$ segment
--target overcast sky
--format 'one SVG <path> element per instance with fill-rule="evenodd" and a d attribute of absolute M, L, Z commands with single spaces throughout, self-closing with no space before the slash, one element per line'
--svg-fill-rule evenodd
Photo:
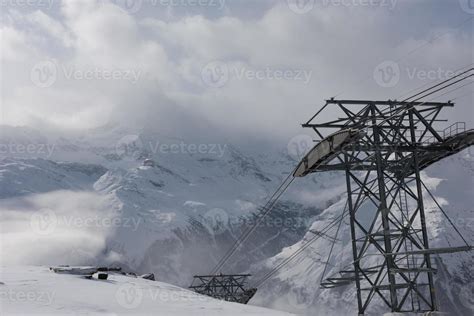
<path fill-rule="evenodd" d="M 412 89 L 449 78 L 455 70 L 465 68 L 473 63 L 473 33 L 474 1 L 465 0 L 147 0 L 1 0 L 1 124 L 72 129 L 95 128 L 111 121 L 130 126 L 152 125 L 191 130 L 197 126 L 211 125 L 223 133 L 245 137 L 256 135 L 270 139 L 287 139 L 301 132 L 300 124 L 307 119 L 330 97 L 353 99 L 403 99 Z M 438 98 L 442 101 L 456 98 L 457 107 L 446 114 L 448 118 L 473 122 L 473 84 Z"/>

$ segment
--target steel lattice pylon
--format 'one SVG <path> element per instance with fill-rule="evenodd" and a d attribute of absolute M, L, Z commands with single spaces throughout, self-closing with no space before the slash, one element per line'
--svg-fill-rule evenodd
<path fill-rule="evenodd" d="M 382 300 L 392 312 L 422 312 L 438 310 L 433 276 L 436 271 L 431 258 L 432 254 L 472 250 L 468 247 L 430 249 L 426 221 L 422 183 L 420 171 L 436 161 L 458 152 L 474 143 L 474 131 L 465 129 L 464 123 L 457 123 L 442 131 L 437 131 L 437 126 L 445 121 L 438 118 L 443 108 L 453 106 L 453 103 L 380 101 L 338 100 L 330 99 L 325 106 L 303 126 L 312 128 L 321 139 L 302 161 L 295 172 L 294 176 L 304 176 L 310 173 L 332 170 L 344 171 L 347 186 L 353 261 L 351 269 L 343 271 L 336 277 L 331 277 L 320 284 L 324 287 L 336 287 L 355 282 L 357 290 L 357 299 L 359 314 L 364 314 L 373 299 Z M 324 117 L 327 110 L 332 118 L 337 111 L 340 115 L 337 119 L 323 123 L 314 123 L 315 119 Z"/>
<path fill-rule="evenodd" d="M 233 274 L 231 275 L 217 274 L 215 275 L 195 275 L 193 283 L 189 288 L 200 294 L 206 295 L 217 299 L 245 304 L 254 296 L 257 290 L 255 289 L 245 289 L 247 278 L 251 276 L 250 274 Z"/>

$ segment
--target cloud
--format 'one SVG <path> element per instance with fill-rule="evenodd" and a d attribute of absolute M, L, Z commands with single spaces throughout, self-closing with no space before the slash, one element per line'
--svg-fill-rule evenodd
<path fill-rule="evenodd" d="M 23 61 L 30 56 L 29 52 L 30 48 L 27 42 L 27 35 L 19 31 L 12 26 L 8 26 L 2 25 L 0 28 L 0 35 L 2 46 L 1 54 L 2 62 L 19 61 Z"/>
<path fill-rule="evenodd" d="M 25 20 L 33 26 L 38 27 L 44 31 L 48 35 L 52 38 L 60 41 L 64 47 L 68 47 L 72 44 L 72 40 L 69 33 L 62 23 L 52 18 L 43 12 L 39 10 L 37 10 L 25 16 Z"/>
<path fill-rule="evenodd" d="M 106 199 L 95 193 L 66 191 L 57 191 L 48 193 L 31 195 L 25 198 L 16 198 L 4 200 L 0 212 L 0 256 L 2 265 L 11 265 L 15 264 L 38 265 L 70 264 L 75 265 L 108 263 L 119 259 L 119 255 L 113 252 L 106 252 L 106 242 L 116 228 L 112 219 L 116 217 L 107 206 Z"/>
<path fill-rule="evenodd" d="M 101 125 L 111 120 L 119 120 L 123 125 L 174 127 L 176 133 L 194 134 L 196 129 L 187 127 L 191 121 L 204 121 L 222 133 L 244 138 L 256 135 L 274 140 L 287 139 L 301 132 L 300 124 L 312 115 L 325 98 L 341 94 L 343 98 L 393 99 L 416 87 L 445 79 L 446 73 L 472 62 L 472 33 L 469 29 L 470 23 L 459 25 L 467 17 L 458 7 L 448 11 L 449 23 L 444 19 L 436 19 L 425 9 L 428 3 L 399 2 L 394 8 L 334 5 L 318 6 L 303 15 L 293 12 L 284 1 L 268 1 L 258 8 L 259 14 L 250 17 L 242 7 L 231 3 L 217 15 L 215 9 L 207 16 L 205 9 L 191 14 L 175 15 L 170 19 L 161 13 L 163 7 L 144 8 L 138 13 L 127 12 L 114 1 L 64 1 L 57 12 L 40 8 L 32 12 L 9 9 L 2 24 L 2 75 L 9 78 L 2 87 L 4 99 L 2 123 L 16 125 L 34 125 L 41 121 L 64 128 L 82 129 Z M 384 61 L 396 61 L 400 70 L 400 80 L 393 86 L 383 87 L 374 80 L 374 69 Z M 46 60 L 55 63 L 52 83 L 38 84 L 38 69 Z M 458 101 L 460 105 L 449 118 L 466 118 L 472 110 L 468 105 L 472 95 Z M 423 77 L 423 73 L 439 71 L 434 78 Z M 446 100 L 462 93 L 465 89 L 441 98 Z M 413 19 L 409 12 L 418 12 Z M 184 124 L 180 117 L 187 117 Z"/>

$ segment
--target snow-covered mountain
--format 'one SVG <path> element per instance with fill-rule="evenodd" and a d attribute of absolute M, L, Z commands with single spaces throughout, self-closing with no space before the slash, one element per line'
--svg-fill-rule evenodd
<path fill-rule="evenodd" d="M 332 240 L 336 235 L 337 226 L 327 232 L 327 237 L 319 238 L 284 268 L 273 275 L 260 289 L 253 301 L 256 304 L 309 315 L 353 315 L 357 309 L 355 283 L 328 290 L 319 287 L 319 283 L 324 273 L 325 277 L 336 275 L 353 261 L 350 239 L 350 229 L 347 218 L 342 225 L 326 272 L 324 268 L 331 248 Z M 458 154 L 439 162 L 425 170 L 422 175 L 424 182 L 442 205 L 457 228 L 468 241 L 474 241 L 474 213 L 472 209 L 472 202 L 474 174 L 474 158 L 468 149 Z M 474 259 L 472 251 L 435 256 L 435 265 L 438 270 L 435 281 L 440 309 L 450 315 L 472 315 L 474 308 L 474 286 L 472 270 Z M 435 248 L 464 245 L 461 239 L 426 192 L 424 196 L 429 237 L 431 247 Z M 315 235 L 309 231 L 301 241 L 289 247 L 284 248 L 279 254 L 253 267 L 253 273 L 264 275 L 278 264 L 290 256 Z M 321 213 L 311 227 L 312 231 L 323 231 L 333 219 L 341 214 L 346 202 L 343 198 Z M 375 300 L 368 315 L 380 315 L 387 311 L 382 301 Z"/>
<path fill-rule="evenodd" d="M 265 144 L 248 144 L 242 147 L 226 142 L 206 142 L 165 136 L 148 130 L 128 131 L 114 125 L 91 131 L 87 137 L 79 135 L 64 135 L 58 138 L 28 129 L 3 127 L 1 142 L 7 150 L 0 162 L 0 195 L 11 212 L 2 212 L 2 224 L 5 228 L 12 221 L 17 221 L 11 211 L 19 211 L 29 219 L 49 215 L 56 229 L 46 234 L 40 234 L 40 241 L 50 242 L 66 231 L 79 231 L 92 217 L 94 229 L 88 232 L 98 245 L 92 248 L 78 240 L 66 257 L 68 262 L 53 261 L 49 263 L 62 264 L 98 264 L 105 260 L 141 272 L 154 272 L 161 280 L 184 286 L 190 283 L 192 274 L 208 273 L 241 232 L 253 223 L 254 215 L 293 168 L 296 161 L 283 146 L 277 150 Z M 318 182 L 310 182 L 310 190 L 302 182 L 283 197 L 277 208 L 240 250 L 245 256 L 236 255 L 224 269 L 228 271 L 244 271 L 253 263 L 276 254 L 283 248 L 300 240 L 319 212 L 339 197 L 343 189 L 335 177 L 329 174 Z M 58 196 L 65 195 L 82 203 L 78 192 L 87 192 L 100 206 L 79 206 L 73 211 L 67 209 L 67 200 L 58 206 Z M 56 260 L 53 247 L 24 263 L 43 264 L 49 262 L 42 259 Z M 12 240 L 4 238 L 4 249 L 11 249 L 15 246 Z M 4 261 L 10 263 L 16 259 L 8 256 Z M 314 196 L 312 190 L 318 190 L 322 196 Z M 99 214 L 94 213 L 93 207 L 99 207 Z M 143 165 L 146 159 L 153 160 L 147 165 Z M 78 228 L 74 223 L 85 224 Z M 105 224 L 106 219 L 115 222 Z M 74 214 L 71 219 L 67 212 Z M 27 223 L 20 227 L 32 226 Z"/>
<path fill-rule="evenodd" d="M 115 264 L 140 273 L 154 272 L 158 280 L 182 286 L 189 286 L 193 274 L 208 273 L 243 230 L 254 223 L 254 215 L 295 166 L 297 158 L 289 154 L 285 144 L 277 146 L 256 141 L 250 143 L 230 142 L 218 136 L 201 139 L 197 135 L 168 136 L 149 129 L 128 130 L 114 124 L 87 132 L 87 136 L 72 133 L 59 136 L 25 128 L 1 127 L 0 132 L 0 194 L 2 209 L 0 213 L 1 237 L 0 255 L 1 265 L 29 264 L 34 265 L 66 264 L 81 265 Z M 324 228 L 334 216 L 342 211 L 345 189 L 344 179 L 338 172 L 329 172 L 298 179 L 282 197 L 278 205 L 224 268 L 223 272 L 251 271 L 257 274 L 263 273 L 288 256 L 313 234 L 307 230 Z M 332 290 L 319 290 L 319 281 L 330 245 L 328 240 L 320 239 L 301 256 L 266 282 L 250 303 L 298 313 L 337 315 L 354 312 L 354 286 Z M 466 151 L 428 168 L 423 176 L 468 239 L 474 241 L 471 202 L 473 174 L 472 156 Z M 460 315 L 473 308 L 472 301 L 463 297 L 473 289 L 465 284 L 472 284 L 472 255 L 457 254 L 439 259 L 438 283 L 442 305 L 456 308 Z M 456 236 L 431 202 L 427 201 L 431 236 L 435 244 L 442 245 Z M 326 274 L 332 273 L 351 258 L 348 230 L 343 230 L 339 238 L 336 261 Z"/>
<path fill-rule="evenodd" d="M 44 193 L 59 190 L 73 190 L 75 191 L 92 189 L 92 184 L 108 171 L 101 165 L 84 164 L 72 162 L 56 162 L 40 158 L 30 160 L 9 158 L 5 158 L 0 161 L 1 178 L 0 176 L 0 198 L 9 198 L 37 193 Z"/>

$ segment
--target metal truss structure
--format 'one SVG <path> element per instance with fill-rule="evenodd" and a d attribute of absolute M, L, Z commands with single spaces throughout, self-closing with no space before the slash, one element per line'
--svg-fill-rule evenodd
<path fill-rule="evenodd" d="M 303 126 L 313 129 L 321 139 L 302 161 L 293 176 L 301 177 L 310 173 L 337 170 L 345 172 L 348 200 L 353 261 L 350 268 L 322 282 L 320 286 L 328 288 L 347 285 L 355 281 L 359 315 L 364 315 L 373 299 L 383 301 L 391 312 L 425 312 L 438 310 L 433 276 L 436 272 L 432 259 L 433 254 L 473 250 L 470 246 L 447 248 L 430 248 L 423 194 L 423 185 L 420 172 L 434 162 L 456 153 L 474 144 L 474 130 L 466 130 L 464 123 L 456 123 L 441 131 L 437 128 L 446 121 L 438 118 L 443 109 L 454 106 L 454 103 L 344 100 L 331 99 Z M 340 114 L 338 118 L 322 123 L 313 123 L 317 120 L 324 121 L 324 117 L 334 117 L 335 112 Z"/>
<path fill-rule="evenodd" d="M 217 299 L 245 304 L 247 304 L 257 291 L 256 289 L 245 289 L 245 285 L 250 274 L 240 274 L 228 275 L 219 274 L 215 275 L 208 275 L 194 276 L 194 280 L 192 285 L 189 288 L 200 294 L 206 295 Z"/>

